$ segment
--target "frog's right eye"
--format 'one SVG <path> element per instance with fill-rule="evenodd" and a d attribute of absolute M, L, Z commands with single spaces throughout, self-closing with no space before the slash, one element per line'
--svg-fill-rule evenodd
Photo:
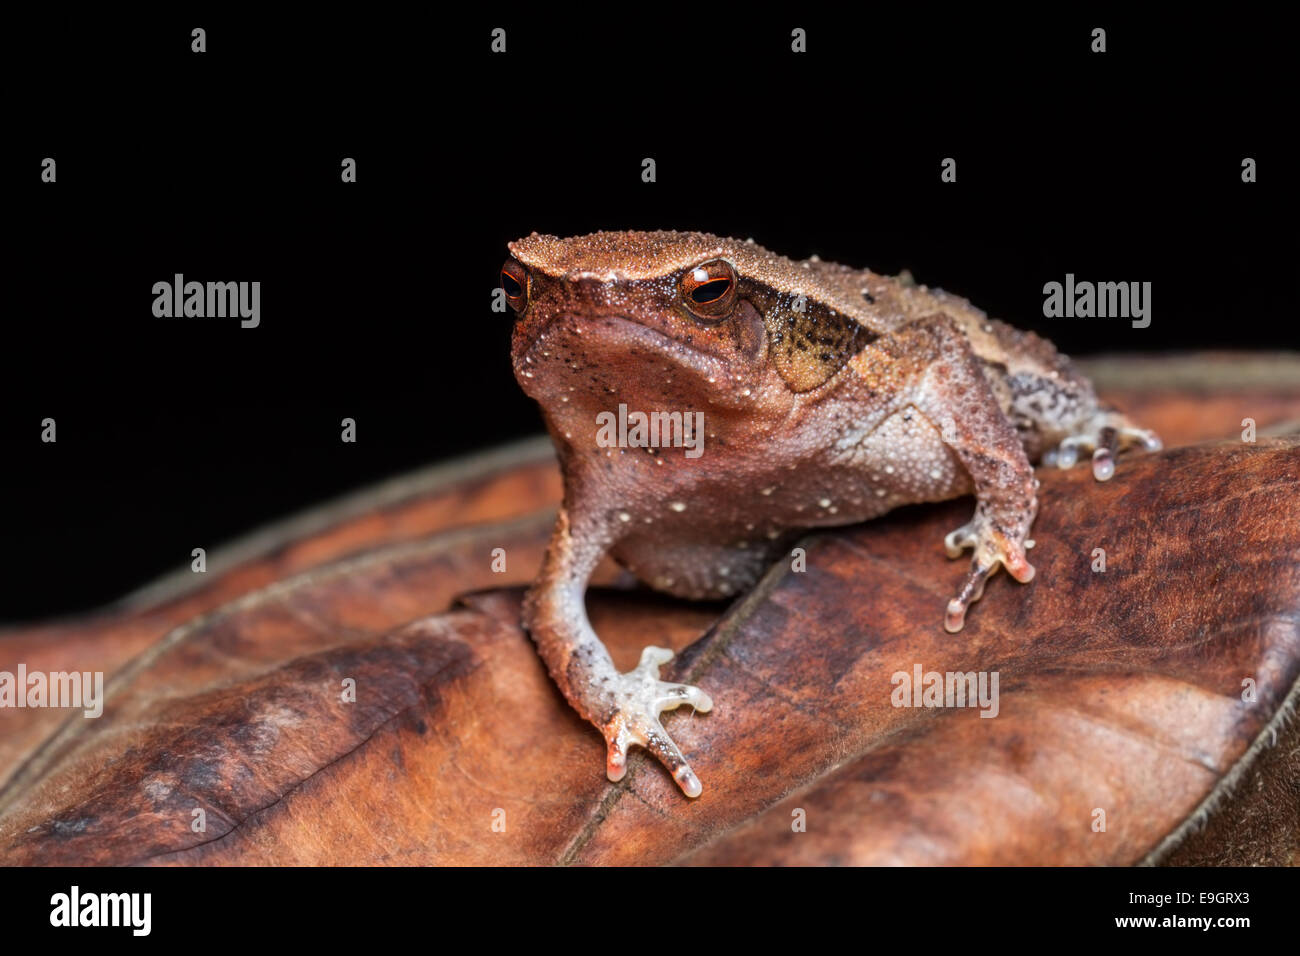
<path fill-rule="evenodd" d="M 500 275 L 500 284 L 509 305 L 517 313 L 524 311 L 527 305 L 528 282 L 529 282 L 527 271 L 516 261 L 512 259 L 507 261 L 502 267 Z"/>
<path fill-rule="evenodd" d="M 680 288 L 682 302 L 690 313 L 707 324 L 715 324 L 728 317 L 735 303 L 737 279 L 734 267 L 726 259 L 716 259 L 705 262 L 687 272 L 681 277 Z"/>

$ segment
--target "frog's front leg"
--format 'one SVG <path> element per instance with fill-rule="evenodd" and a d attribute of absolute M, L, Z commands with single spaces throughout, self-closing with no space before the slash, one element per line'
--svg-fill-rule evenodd
<path fill-rule="evenodd" d="M 944 627 L 952 633 L 962 629 L 967 608 L 981 597 L 986 580 L 1002 566 L 1019 582 L 1028 583 L 1036 572 L 1026 559 L 1027 535 L 1037 512 L 1036 479 L 1020 438 L 1002 410 L 965 335 L 950 317 L 937 313 L 912 322 L 901 335 L 913 337 L 924 370 L 910 396 L 913 405 L 937 428 L 944 443 L 954 452 L 973 480 L 977 501 L 973 520 L 945 537 L 947 555 L 956 558 L 967 547 L 973 548 L 971 567 L 956 596 L 948 604 Z"/>
<path fill-rule="evenodd" d="M 584 508 L 561 507 L 541 572 L 525 600 L 524 621 L 553 679 L 575 710 L 602 732 L 607 744 L 607 778 L 616 782 L 625 775 L 628 748 L 634 744 L 647 748 L 667 768 L 687 796 L 698 797 L 703 787 L 678 748 L 660 724 L 659 713 L 688 704 L 698 711 L 709 712 L 713 703 L 707 694 L 695 686 L 658 680 L 659 668 L 673 657 L 672 650 L 651 646 L 644 649 L 636 669 L 620 674 L 586 616 L 584 596 L 591 573 L 615 539 L 606 525 Z"/>

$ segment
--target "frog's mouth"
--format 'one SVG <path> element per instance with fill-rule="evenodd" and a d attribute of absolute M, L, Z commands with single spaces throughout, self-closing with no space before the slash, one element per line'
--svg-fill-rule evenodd
<path fill-rule="evenodd" d="M 671 368 L 693 372 L 706 379 L 723 375 L 726 369 L 725 359 L 693 344 L 680 341 L 666 333 L 620 313 L 590 314 L 563 312 L 536 332 L 522 350 L 522 358 L 532 367 L 574 362 L 574 356 L 580 356 L 579 365 L 595 363 L 605 367 L 645 363 L 647 358 L 664 357 Z"/>

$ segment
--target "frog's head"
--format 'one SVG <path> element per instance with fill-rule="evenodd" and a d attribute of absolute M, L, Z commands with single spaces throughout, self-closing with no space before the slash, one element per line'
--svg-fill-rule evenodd
<path fill-rule="evenodd" d="M 804 393 L 825 385 L 874 334 L 873 300 L 861 272 L 812 260 L 795 263 L 753 243 L 690 232 L 604 232 L 566 239 L 535 234 L 509 244 L 510 254 L 499 275 L 503 294 L 517 318 L 512 351 L 517 376 L 530 395 L 542 374 L 576 388 L 578 383 L 635 386 L 644 394 L 671 377 L 678 395 L 687 388 L 693 400 L 728 407 L 745 405 L 760 377 L 773 370 L 791 393 Z"/>
<path fill-rule="evenodd" d="M 871 336 L 860 272 L 811 260 L 796 264 L 753 243 L 694 232 L 605 232 L 566 239 L 536 234 L 509 244 L 511 256 L 501 268 L 501 291 L 516 317 L 512 347 L 513 368 L 524 391 L 540 403 L 554 429 L 579 442 L 597 416 L 620 406 L 651 412 L 696 411 L 708 413 L 710 435 L 730 444 L 772 434 L 790 419 L 791 404 L 803 394 L 826 388 Z"/>
<path fill-rule="evenodd" d="M 535 234 L 510 244 L 511 257 L 500 270 L 503 295 L 516 315 L 512 352 L 515 371 L 523 389 L 549 409 L 557 402 L 583 402 L 586 397 L 604 406 L 621 401 L 715 407 L 741 407 L 753 401 L 765 363 L 767 341 L 762 314 L 743 292 L 746 279 L 734 255 L 733 242 L 698 233 L 649 232 L 612 232 L 565 239 Z"/>

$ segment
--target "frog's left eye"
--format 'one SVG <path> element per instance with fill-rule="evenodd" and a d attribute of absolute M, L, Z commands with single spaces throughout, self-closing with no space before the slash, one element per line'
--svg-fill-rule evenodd
<path fill-rule="evenodd" d="M 724 259 L 714 259 L 701 264 L 683 274 L 680 284 L 682 302 L 691 314 L 705 322 L 718 322 L 729 315 L 735 303 L 736 297 L 737 277 L 733 266 Z"/>
<path fill-rule="evenodd" d="M 529 281 L 527 272 L 520 263 L 512 259 L 503 264 L 500 275 L 500 284 L 508 303 L 515 312 L 521 312 L 527 307 L 528 287 Z"/>

